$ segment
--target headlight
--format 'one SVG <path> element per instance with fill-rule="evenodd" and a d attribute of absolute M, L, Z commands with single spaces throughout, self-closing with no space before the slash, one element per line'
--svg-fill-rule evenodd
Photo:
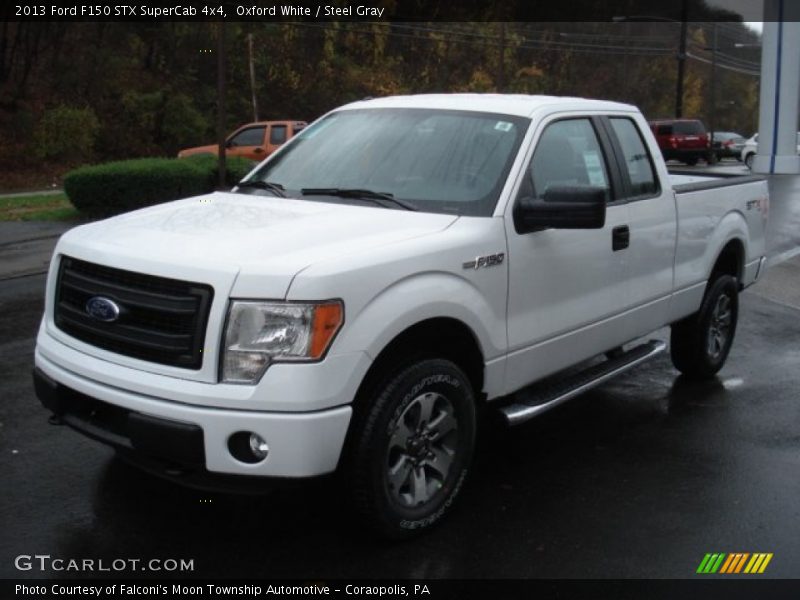
<path fill-rule="evenodd" d="M 339 301 L 330 301 L 322 303 L 302 303 L 243 301 L 235 300 L 230 303 L 222 353 L 222 381 L 230 383 L 256 383 L 271 363 L 277 361 L 313 361 L 322 357 L 342 324 L 344 317 L 343 304 Z"/>

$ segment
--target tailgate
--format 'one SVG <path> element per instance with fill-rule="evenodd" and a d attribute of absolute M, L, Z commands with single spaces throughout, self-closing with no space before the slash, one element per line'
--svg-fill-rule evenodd
<path fill-rule="evenodd" d="M 703 149 L 707 148 L 707 137 L 704 135 L 676 135 L 675 137 L 678 149 Z"/>

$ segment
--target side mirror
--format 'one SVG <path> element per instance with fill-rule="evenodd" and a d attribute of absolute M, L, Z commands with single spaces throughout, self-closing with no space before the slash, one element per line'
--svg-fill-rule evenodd
<path fill-rule="evenodd" d="M 547 228 L 562 229 L 601 229 L 605 226 L 606 203 L 606 189 L 597 187 L 562 186 L 549 188 L 542 199 L 537 199 L 527 196 L 520 198 L 514 211 L 515 228 L 519 234 Z"/>

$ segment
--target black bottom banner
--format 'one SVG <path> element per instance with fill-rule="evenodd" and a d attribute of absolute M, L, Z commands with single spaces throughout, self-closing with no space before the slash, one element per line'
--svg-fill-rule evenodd
<path fill-rule="evenodd" d="M 3 580 L 0 589 L 0 598 L 64 599 L 87 598 L 116 599 L 127 598 L 150 599 L 158 598 L 168 599 L 275 598 L 386 599 L 412 598 L 438 600 L 481 598 L 486 599 L 548 598 L 563 599 L 622 599 L 641 600 L 676 599 L 680 600 L 707 599 L 800 599 L 800 580 L 747 579 L 738 580 L 716 579 L 654 580 L 412 580 L 391 581 L 369 580 L 357 581 L 314 579 L 299 581 L 241 580 L 106 580 L 102 579 L 26 580 Z"/>

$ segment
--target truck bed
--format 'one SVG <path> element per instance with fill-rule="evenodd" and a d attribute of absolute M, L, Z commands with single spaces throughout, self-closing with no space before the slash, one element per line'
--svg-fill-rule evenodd
<path fill-rule="evenodd" d="M 669 178 L 674 190 L 677 194 L 686 193 L 743 184 L 764 181 L 764 177 L 756 175 L 742 175 L 719 173 L 712 174 L 693 171 L 689 171 L 669 170 Z"/>
<path fill-rule="evenodd" d="M 741 240 L 741 258 L 740 285 L 746 286 L 754 282 L 759 272 L 760 261 L 765 253 L 765 230 L 768 205 L 767 181 L 762 176 L 669 171 L 669 179 L 675 192 L 678 221 L 678 236 L 675 261 L 675 290 L 693 290 L 685 296 L 693 300 L 689 303 L 696 308 L 702 296 L 704 282 L 709 278 L 709 266 L 713 264 L 722 248 L 733 238 Z"/>

